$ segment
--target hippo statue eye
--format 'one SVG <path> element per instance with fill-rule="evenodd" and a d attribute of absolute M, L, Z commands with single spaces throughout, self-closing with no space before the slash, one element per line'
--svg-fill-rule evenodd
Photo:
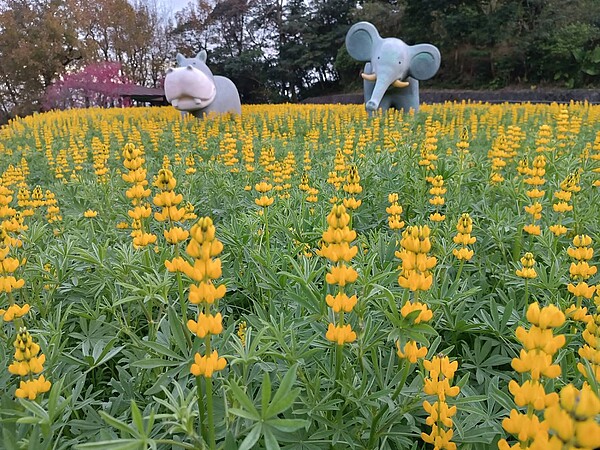
<path fill-rule="evenodd" d="M 399 61 L 399 65 L 401 65 L 402 61 Z"/>
<path fill-rule="evenodd" d="M 380 56 L 378 56 L 377 58 L 379 61 L 380 57 Z"/>

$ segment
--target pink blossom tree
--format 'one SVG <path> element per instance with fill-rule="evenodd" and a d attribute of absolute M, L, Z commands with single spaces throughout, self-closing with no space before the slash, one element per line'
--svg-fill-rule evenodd
<path fill-rule="evenodd" d="M 125 77 L 121 69 L 121 64 L 116 62 L 102 62 L 89 65 L 79 72 L 69 73 L 64 75 L 47 89 L 43 101 L 44 110 L 90 107 L 123 107 L 132 106 L 129 98 L 122 95 L 135 84 Z"/>

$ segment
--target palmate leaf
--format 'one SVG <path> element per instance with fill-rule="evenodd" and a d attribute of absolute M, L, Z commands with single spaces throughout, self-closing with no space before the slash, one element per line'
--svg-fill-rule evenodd
<path fill-rule="evenodd" d="M 307 426 L 308 421 L 300 419 L 291 419 L 279 418 L 278 415 L 291 407 L 300 392 L 298 388 L 292 388 L 296 380 L 297 365 L 293 365 L 286 373 L 272 399 L 271 380 L 268 372 L 264 373 L 262 382 L 260 403 L 261 407 L 260 411 L 255 407 L 253 401 L 241 388 L 236 381 L 231 381 L 229 386 L 235 399 L 239 402 L 242 408 L 229 408 L 229 412 L 239 417 L 256 422 L 252 427 L 240 445 L 240 449 L 250 449 L 263 436 L 266 448 L 278 449 L 279 445 L 275 436 L 275 432 L 290 433 Z"/>
<path fill-rule="evenodd" d="M 235 380 L 232 380 L 229 385 L 230 390 L 231 390 L 235 400 L 237 400 L 245 409 L 245 416 L 250 416 L 247 418 L 252 418 L 255 420 L 260 421 L 261 415 L 255 407 L 253 402 L 237 383 Z M 236 409 L 230 407 L 229 411 L 237 415 L 235 411 L 239 411 Z"/>
<path fill-rule="evenodd" d="M 284 377 L 276 393 L 275 394 L 271 403 L 266 410 L 263 417 L 266 419 L 277 415 L 290 407 L 299 393 L 299 389 L 291 389 L 296 380 L 296 365 L 293 365 L 288 371 Z"/>
<path fill-rule="evenodd" d="M 246 437 L 239 446 L 238 450 L 250 450 L 259 440 L 262 433 L 262 427 L 261 423 L 257 423 L 250 431 Z"/>

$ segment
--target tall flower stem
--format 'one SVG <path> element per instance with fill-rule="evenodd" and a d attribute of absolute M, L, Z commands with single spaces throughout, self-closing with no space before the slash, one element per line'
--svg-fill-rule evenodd
<path fill-rule="evenodd" d="M 455 283 L 459 282 L 460 281 L 460 277 L 462 273 L 464 267 L 465 261 L 464 259 L 461 259 L 461 262 L 456 276 Z"/>
<path fill-rule="evenodd" d="M 270 254 L 270 234 L 268 216 L 268 208 L 264 208 L 265 231 L 264 236 L 265 234 L 265 242 L 267 253 L 269 256 Z"/>
<path fill-rule="evenodd" d="M 199 432 L 201 437 L 206 441 L 207 439 L 206 435 L 205 418 L 205 413 L 203 399 L 204 398 L 201 385 L 201 376 L 196 376 L 197 396 L 197 401 L 199 413 Z"/>
<path fill-rule="evenodd" d="M 207 427 L 208 425 L 208 442 L 210 450 L 214 450 L 216 448 L 215 437 L 214 417 L 213 410 L 213 392 L 212 377 L 205 377 L 206 387 L 207 418 L 208 420 Z M 211 338 L 209 334 L 205 338 L 206 355 L 211 355 Z"/>
<path fill-rule="evenodd" d="M 343 356 L 343 345 L 336 345 L 336 360 L 335 371 L 336 381 L 339 381 Z"/>

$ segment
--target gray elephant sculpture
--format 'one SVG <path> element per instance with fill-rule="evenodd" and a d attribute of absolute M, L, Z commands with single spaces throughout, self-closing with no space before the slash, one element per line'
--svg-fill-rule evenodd
<path fill-rule="evenodd" d="M 241 114 L 241 103 L 237 88 L 230 79 L 220 76 L 214 76 L 206 64 L 207 55 L 204 49 L 193 58 L 187 58 L 178 52 L 176 58 L 179 68 L 167 68 L 164 86 L 166 99 L 177 109 L 183 112 L 188 112 L 197 117 L 202 117 L 209 112 L 222 113 L 230 113 Z"/>
<path fill-rule="evenodd" d="M 375 26 L 368 22 L 358 22 L 351 27 L 346 36 L 346 47 L 350 56 L 359 61 L 368 61 L 361 75 L 364 80 L 364 93 L 366 110 L 370 114 L 380 108 L 384 111 L 393 107 L 407 112 L 410 109 L 419 110 L 419 80 L 426 80 L 434 76 L 438 70 L 441 62 L 440 52 L 436 47 L 430 44 L 422 44 L 411 46 L 396 38 L 381 38 Z"/>

